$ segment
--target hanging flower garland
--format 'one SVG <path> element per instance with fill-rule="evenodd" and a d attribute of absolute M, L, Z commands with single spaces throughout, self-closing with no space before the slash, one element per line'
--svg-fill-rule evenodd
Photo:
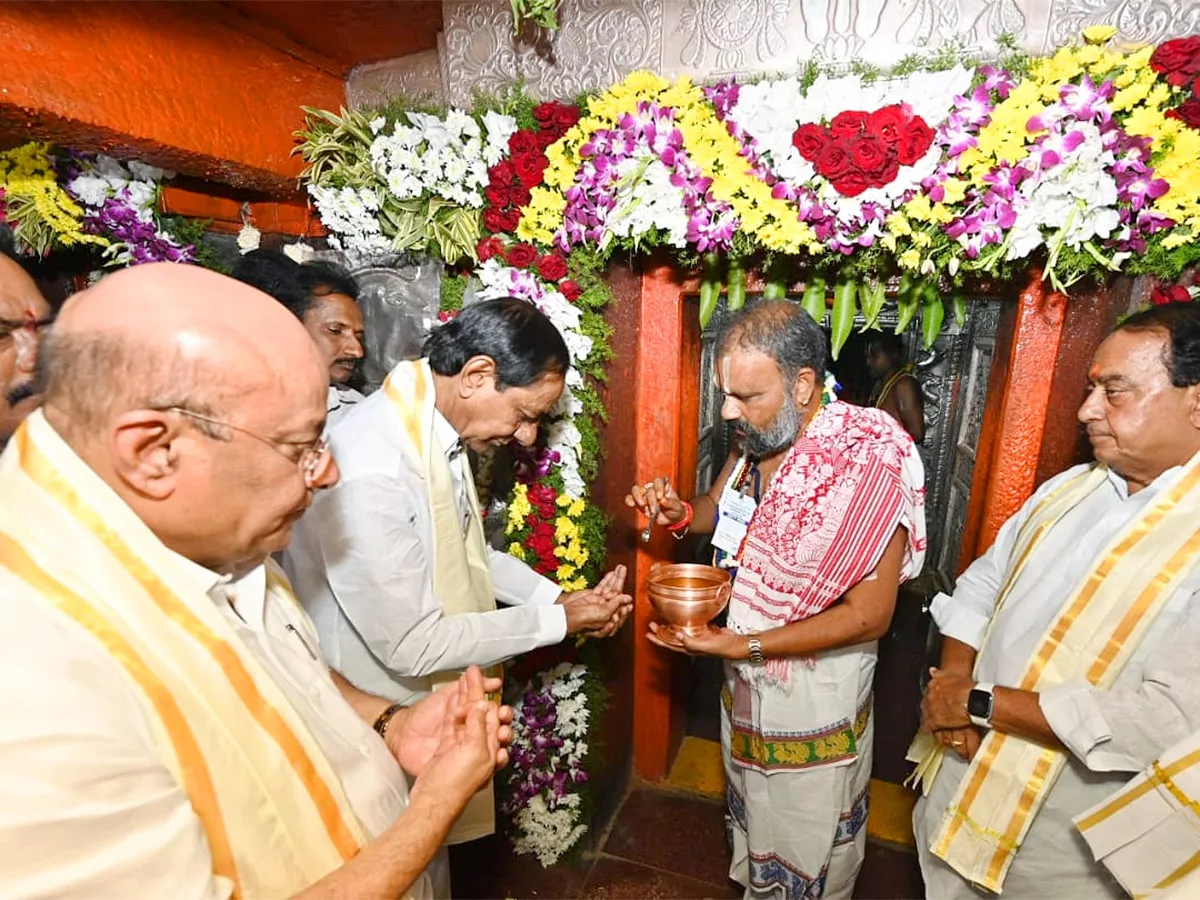
<path fill-rule="evenodd" d="M 135 161 L 124 163 L 103 154 L 56 150 L 45 142 L 30 142 L 0 154 L 0 217 L 12 227 L 18 251 L 43 257 L 55 249 L 90 246 L 101 250 L 105 266 L 122 266 L 153 262 L 196 262 L 195 245 L 181 241 L 168 231 L 156 211 L 162 182 L 173 174 Z"/>

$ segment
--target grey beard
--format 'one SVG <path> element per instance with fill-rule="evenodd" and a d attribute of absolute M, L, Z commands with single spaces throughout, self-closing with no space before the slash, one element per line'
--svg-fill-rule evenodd
<path fill-rule="evenodd" d="M 799 434 L 801 422 L 801 412 L 790 395 L 772 423 L 764 430 L 759 430 L 743 420 L 739 420 L 737 424 L 743 435 L 742 449 L 745 454 L 755 459 L 759 459 L 770 456 L 790 446 Z"/>

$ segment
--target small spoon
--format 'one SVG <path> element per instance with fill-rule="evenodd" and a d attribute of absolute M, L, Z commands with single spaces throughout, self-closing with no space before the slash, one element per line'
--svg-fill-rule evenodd
<path fill-rule="evenodd" d="M 657 493 L 655 489 L 649 496 L 652 501 L 648 513 L 648 521 L 646 526 L 641 533 L 641 540 L 648 543 L 659 511 L 657 503 Z M 669 490 L 669 479 L 664 481 L 664 490 Z M 652 482 L 650 486 L 652 490 L 654 486 Z"/>

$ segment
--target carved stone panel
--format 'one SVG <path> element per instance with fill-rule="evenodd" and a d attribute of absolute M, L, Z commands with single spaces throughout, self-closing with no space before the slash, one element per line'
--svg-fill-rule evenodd
<path fill-rule="evenodd" d="M 585 90 L 606 87 L 638 69 L 659 69 L 661 60 L 663 4 L 660 0 L 568 0 L 559 9 L 560 28 L 552 35 L 528 27 L 515 36 L 510 4 L 505 0 L 467 3 L 447 1 L 443 7 L 445 30 L 443 65 L 448 100 L 455 103 L 469 103 L 473 88 L 492 93 L 523 79 L 530 93 L 542 99 L 573 97 Z"/>
<path fill-rule="evenodd" d="M 390 94 L 440 92 L 450 103 L 469 104 L 474 89 L 493 93 L 521 81 L 536 98 L 570 98 L 585 90 L 609 86 L 636 69 L 651 69 L 669 77 L 687 74 L 701 79 L 734 74 L 793 72 L 809 59 L 843 67 L 857 61 L 886 67 L 909 54 L 953 46 L 984 57 L 995 52 L 999 36 L 1011 33 L 1027 51 L 1041 55 L 1077 38 L 1083 27 L 1102 23 L 1117 26 L 1120 40 L 1135 42 L 1155 41 L 1200 30 L 1200 4 L 1194 0 L 562 0 L 556 33 L 527 25 L 515 35 L 509 0 L 443 0 L 444 29 L 437 51 L 417 54 L 357 69 L 346 84 L 350 104 L 373 103 Z"/>

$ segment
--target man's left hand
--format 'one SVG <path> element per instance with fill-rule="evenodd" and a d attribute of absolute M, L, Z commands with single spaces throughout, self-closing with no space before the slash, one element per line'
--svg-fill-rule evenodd
<path fill-rule="evenodd" d="M 477 701 L 485 700 L 488 693 L 498 692 L 503 684 L 499 678 L 484 678 L 478 667 L 472 666 L 454 683 L 445 685 L 411 707 L 397 714 L 397 719 L 387 730 L 387 744 L 400 765 L 410 776 L 419 777 L 439 749 L 454 742 L 460 730 L 465 727 L 466 715 Z M 507 749 L 512 737 L 511 725 L 513 714 L 511 707 L 501 706 L 499 710 L 501 751 L 507 760 Z"/>
<path fill-rule="evenodd" d="M 725 628 L 710 627 L 695 635 L 679 634 L 682 647 L 662 641 L 658 634 L 661 627 L 658 623 L 650 622 L 648 638 L 651 642 L 666 649 L 690 655 L 711 656 L 735 660 L 747 658 L 748 646 L 747 637 Z"/>
<path fill-rule="evenodd" d="M 960 729 L 972 725 L 967 710 L 968 697 L 976 683 L 970 676 L 957 672 L 931 668 L 931 676 L 922 701 L 922 719 L 921 730 L 935 732 L 951 729 Z"/>

